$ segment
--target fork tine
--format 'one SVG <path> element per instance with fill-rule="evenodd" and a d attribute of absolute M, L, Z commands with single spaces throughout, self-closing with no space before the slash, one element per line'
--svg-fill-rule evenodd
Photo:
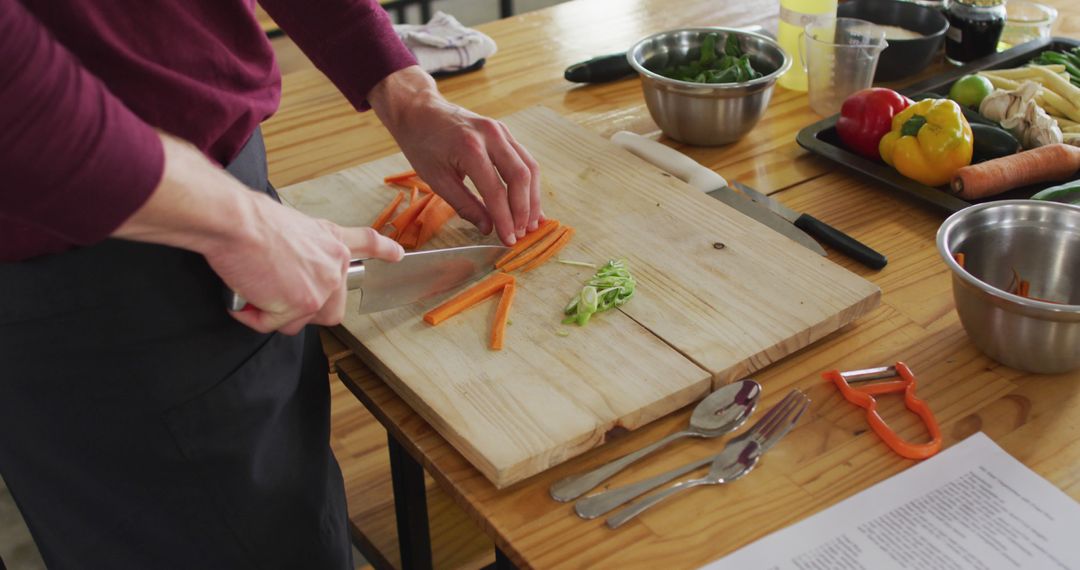
<path fill-rule="evenodd" d="M 763 418 L 759 423 L 760 427 L 754 434 L 754 436 L 763 438 L 768 436 L 775 428 L 783 423 L 785 418 L 789 415 L 791 410 L 797 403 L 797 397 L 802 394 L 797 390 L 792 390 L 778 403 L 771 408 L 769 414 Z"/>
<path fill-rule="evenodd" d="M 795 405 L 790 409 L 790 413 L 786 415 L 785 421 L 776 428 L 770 431 L 761 442 L 760 445 L 763 453 L 773 446 L 791 430 L 797 423 L 801 416 L 808 408 L 811 400 L 804 393 L 798 392 L 798 398 L 794 399 Z"/>
<path fill-rule="evenodd" d="M 793 396 L 790 392 L 785 398 L 770 408 L 766 414 L 762 417 L 748 430 L 747 435 L 755 436 L 770 426 L 781 413 L 788 400 Z"/>

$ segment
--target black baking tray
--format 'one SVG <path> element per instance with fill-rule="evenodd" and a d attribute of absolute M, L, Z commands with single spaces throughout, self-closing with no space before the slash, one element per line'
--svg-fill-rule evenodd
<path fill-rule="evenodd" d="M 806 127 L 799 132 L 796 139 L 799 145 L 814 153 L 862 173 L 891 188 L 898 190 L 949 212 L 955 212 L 979 202 L 1009 199 L 1027 198 L 1051 184 L 1035 185 L 1018 189 L 983 200 L 970 202 L 958 198 L 946 191 L 944 186 L 936 188 L 919 183 L 904 176 L 884 163 L 867 159 L 846 149 L 841 143 L 835 127 L 838 115 L 833 115 Z M 1025 43 L 1009 50 L 991 55 L 899 90 L 903 94 L 916 99 L 928 93 L 947 94 L 952 83 L 960 77 L 980 70 L 1015 67 L 1024 64 L 1041 52 L 1049 49 L 1053 50 L 1070 49 L 1080 45 L 1080 40 L 1062 37 L 1052 37 Z"/>

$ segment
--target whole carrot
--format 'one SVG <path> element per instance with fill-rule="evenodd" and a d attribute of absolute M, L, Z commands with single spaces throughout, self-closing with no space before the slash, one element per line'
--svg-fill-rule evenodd
<path fill-rule="evenodd" d="M 983 198 L 1028 185 L 1043 182 L 1065 180 L 1075 175 L 1080 168 L 1080 148 L 1060 143 L 1040 147 L 1011 155 L 960 168 L 953 177 L 950 186 L 951 191 L 959 197 L 969 200 Z"/>

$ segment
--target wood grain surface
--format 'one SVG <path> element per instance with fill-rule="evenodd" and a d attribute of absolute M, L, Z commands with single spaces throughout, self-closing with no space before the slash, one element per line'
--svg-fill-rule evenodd
<path fill-rule="evenodd" d="M 354 357 L 340 362 L 344 378 L 374 415 L 434 477 L 436 483 L 522 568 L 694 568 L 825 508 L 914 464 L 893 454 L 867 428 L 863 416 L 818 375 L 824 370 L 861 368 L 904 360 L 919 378 L 919 395 L 929 403 L 941 424 L 946 447 L 980 430 L 1053 484 L 1080 501 L 1080 373 L 1035 377 L 998 365 L 975 349 L 955 315 L 947 271 L 938 258 L 933 239 L 944 214 L 845 169 L 804 152 L 793 141 L 798 130 L 821 118 L 809 110 L 805 95 L 778 88 L 763 121 L 745 140 L 720 148 L 688 147 L 660 138 L 727 177 L 775 194 L 789 206 L 810 213 L 887 254 L 891 263 L 879 273 L 870 271 L 831 251 L 830 259 L 882 288 L 882 305 L 860 321 L 754 374 L 766 391 L 765 406 L 777 401 L 792 387 L 804 388 L 813 400 L 809 415 L 762 463 L 754 474 L 731 486 L 696 491 L 648 513 L 615 532 L 596 521 L 582 521 L 546 495 L 547 486 L 560 477 L 606 462 L 685 426 L 691 411 L 686 407 L 544 473 L 499 491 L 383 381 Z M 621 129 L 660 136 L 644 107 L 636 78 L 597 86 L 576 86 L 560 79 L 565 66 L 590 57 L 622 50 L 647 33 L 685 25 L 775 25 L 776 3 L 759 0 L 741 2 L 637 0 L 629 1 L 579 0 L 479 27 L 499 44 L 500 52 L 479 72 L 440 81 L 440 88 L 453 100 L 498 118 L 540 103 L 603 137 Z M 286 75 L 282 112 L 266 124 L 272 178 L 279 186 L 307 179 L 396 153 L 395 144 L 370 114 L 357 116 L 326 80 L 313 70 Z M 612 480 L 612 486 L 635 481 L 715 451 L 722 441 L 690 441 L 677 444 Z M 919 420 L 906 412 L 897 397 L 882 398 L 882 414 L 902 435 L 915 441 L 925 436 Z M 1053 35 L 1080 37 L 1080 7 L 1070 0 L 1044 0 L 1060 11 Z M 923 77 L 946 69 L 939 61 Z"/>
<path fill-rule="evenodd" d="M 433 328 L 419 319 L 434 301 L 368 315 L 356 313 L 357 297 L 352 295 L 344 327 L 353 335 L 350 345 L 432 424 L 499 487 L 519 481 L 604 442 L 608 432 L 616 427 L 632 430 L 701 397 L 709 388 L 748 374 L 814 342 L 874 308 L 881 297 L 877 287 L 666 174 L 547 109 L 533 108 L 504 118 L 544 169 L 543 191 L 547 215 L 577 229 L 576 237 L 560 255 L 598 265 L 609 259 L 625 258 L 638 282 L 636 297 L 621 309 L 595 317 L 587 327 L 559 326 L 560 310 L 593 272 L 583 267 L 553 263 L 518 277 L 519 291 L 503 352 L 487 349 L 492 307 L 469 311 Z M 382 177 L 405 168 L 399 155 L 281 189 L 281 197 L 300 211 L 347 225 L 366 225 L 396 191 L 379 183 Z M 481 237 L 460 219 L 431 245 L 438 247 L 476 243 Z"/>

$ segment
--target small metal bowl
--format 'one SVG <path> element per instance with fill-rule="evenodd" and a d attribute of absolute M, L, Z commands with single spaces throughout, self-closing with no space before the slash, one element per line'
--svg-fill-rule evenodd
<path fill-rule="evenodd" d="M 765 113 L 776 80 L 791 66 L 792 60 L 775 41 L 761 34 L 723 27 L 681 29 L 659 33 L 640 40 L 627 53 L 628 62 L 641 76 L 644 97 L 651 116 L 666 135 L 681 142 L 693 145 L 714 146 L 734 142 L 750 131 Z M 672 64 L 690 61 L 699 57 L 702 38 L 708 33 L 720 33 L 722 46 L 728 34 L 735 34 L 744 53 L 748 54 L 752 65 L 764 76 L 747 82 L 723 84 L 706 84 L 675 80 L 660 75 L 658 71 Z"/>
<path fill-rule="evenodd" d="M 951 271 L 955 305 L 962 324 L 975 345 L 993 359 L 1013 368 L 1034 373 L 1061 373 L 1080 368 L 1080 206 L 1028 200 L 1006 200 L 975 205 L 955 213 L 944 222 L 937 234 L 937 249 Z M 1030 283 L 1030 299 L 1007 292 L 1017 275 Z M 963 252 L 965 259 L 964 268 L 952 256 Z"/>

